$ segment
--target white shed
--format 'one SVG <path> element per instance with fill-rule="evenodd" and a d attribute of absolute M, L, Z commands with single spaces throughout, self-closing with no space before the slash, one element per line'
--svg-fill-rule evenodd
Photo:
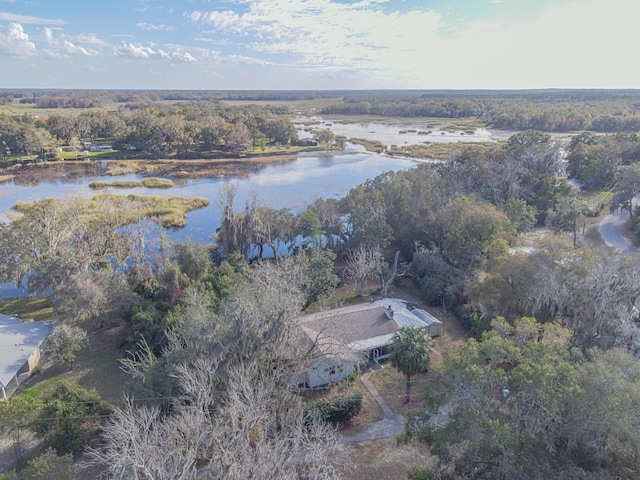
<path fill-rule="evenodd" d="M 426 323 L 428 332 L 431 337 L 439 336 L 444 334 L 443 323 L 425 310 L 416 308 L 412 310 L 413 315 L 414 314 Z"/>
<path fill-rule="evenodd" d="M 22 322 L 18 318 L 0 314 L 0 389 L 2 398 L 6 400 L 21 383 L 21 378 L 28 377 L 40 359 L 40 346 L 50 333 L 51 324 L 46 322 Z"/>

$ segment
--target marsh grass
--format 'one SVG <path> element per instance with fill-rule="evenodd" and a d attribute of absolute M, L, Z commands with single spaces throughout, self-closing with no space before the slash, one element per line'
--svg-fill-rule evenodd
<path fill-rule="evenodd" d="M 127 224 L 133 224 L 148 219 L 160 224 L 165 228 L 180 228 L 186 226 L 186 214 L 193 210 L 207 206 L 211 203 L 208 199 L 199 197 L 190 199 L 179 197 L 172 197 L 166 198 L 158 196 L 149 196 L 134 194 L 126 196 L 106 193 L 94 196 L 89 203 L 90 209 L 87 215 L 91 216 L 93 212 L 100 212 L 103 208 L 104 203 L 112 202 L 127 205 L 120 210 L 125 217 L 120 220 Z"/>
<path fill-rule="evenodd" d="M 349 142 L 357 144 L 364 146 L 366 150 L 378 153 L 384 153 L 386 149 L 385 145 L 381 142 L 376 140 L 371 141 L 366 139 L 358 138 L 350 138 Z"/>
<path fill-rule="evenodd" d="M 164 178 L 150 177 L 152 178 L 147 178 L 143 179 L 141 183 L 144 187 L 151 188 L 170 188 L 176 185 L 172 180 Z"/>
<path fill-rule="evenodd" d="M 160 224 L 165 228 L 180 228 L 186 226 L 186 214 L 190 211 L 207 206 L 211 203 L 208 199 L 199 197 L 191 199 L 187 199 L 182 197 L 171 197 L 167 198 L 156 196 L 129 195 L 127 199 L 137 206 L 142 216 Z"/>
<path fill-rule="evenodd" d="M 387 152 L 391 155 L 404 156 L 416 158 L 444 160 L 449 158 L 453 155 L 461 150 L 463 146 L 461 143 L 422 143 L 424 144 L 406 145 L 402 146 L 392 145 Z"/>
<path fill-rule="evenodd" d="M 97 181 L 93 181 L 89 183 L 89 187 L 93 189 L 117 188 L 130 188 L 139 187 L 143 186 L 142 182 L 132 181 L 127 181 L 122 180 L 118 181 L 111 182 Z"/>
<path fill-rule="evenodd" d="M 128 174 L 139 173 L 142 171 L 142 167 L 138 163 L 134 162 L 126 161 L 110 164 L 107 174 L 111 176 L 126 175 Z"/>

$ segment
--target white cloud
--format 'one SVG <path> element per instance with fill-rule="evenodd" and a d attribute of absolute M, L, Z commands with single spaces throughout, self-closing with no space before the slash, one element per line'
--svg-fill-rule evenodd
<path fill-rule="evenodd" d="M 10 23 L 6 33 L 0 32 L 0 54 L 21 58 L 32 56 L 36 54 L 36 48 L 34 43 L 29 40 L 29 36 L 25 33 L 21 24 L 17 23 Z"/>
<path fill-rule="evenodd" d="M 447 18 L 432 10 L 394 11 L 382 8 L 382 1 L 366 0 L 353 4 L 338 3 L 331 0 L 284 0 L 278 1 L 252 0 L 241 14 L 231 9 L 187 12 L 183 15 L 190 20 L 210 27 L 214 36 L 242 42 L 247 48 L 264 55 L 288 55 L 301 68 L 317 71 L 360 72 L 363 77 L 375 77 L 382 88 L 466 88 L 623 87 L 638 86 L 637 66 L 640 62 L 640 51 L 634 48 L 640 43 L 640 32 L 635 24 L 640 12 L 640 4 L 622 0 L 575 0 L 547 6 L 519 21 L 485 20 L 467 23 L 464 27 L 448 23 Z M 495 4 L 502 0 L 486 0 Z"/>
<path fill-rule="evenodd" d="M 353 4 L 334 3 L 330 0 L 288 0 L 281 2 L 253 1 L 247 12 L 240 14 L 231 10 L 203 12 L 198 10 L 184 15 L 192 21 L 212 26 L 217 34 L 229 34 L 252 38 L 247 44 L 254 51 L 269 54 L 288 54 L 296 56 L 301 65 L 326 70 L 378 69 L 393 59 L 398 51 L 413 50 L 412 45 L 428 44 L 439 28 L 440 16 L 432 11 L 422 11 L 384 13 L 380 6 L 384 1 L 366 0 Z"/>
<path fill-rule="evenodd" d="M 103 40 L 93 33 L 88 33 L 84 34 L 79 34 L 74 37 L 74 41 L 79 44 L 97 48 L 102 47 L 107 47 L 111 46 L 111 44 Z"/>
<path fill-rule="evenodd" d="M 130 43 L 124 43 L 116 48 L 114 52 L 117 56 L 138 59 L 156 59 L 169 60 L 175 62 L 197 62 L 198 60 L 190 53 L 179 46 L 168 44 L 160 48 L 153 46 L 145 46 L 140 44 Z"/>
<path fill-rule="evenodd" d="M 0 20 L 3 21 L 15 22 L 23 24 L 53 25 L 64 25 L 65 21 L 58 19 L 51 19 L 26 15 L 16 14 L 9 12 L 0 12 Z"/>
<path fill-rule="evenodd" d="M 234 54 L 226 56 L 225 60 L 231 63 L 250 65 L 272 65 L 273 63 L 265 60 L 253 57 L 246 56 Z"/>
<path fill-rule="evenodd" d="M 172 31 L 174 30 L 174 26 L 170 25 L 158 24 L 160 25 L 150 24 L 145 22 L 141 22 L 136 24 L 136 26 L 145 30 L 156 31 Z"/>
<path fill-rule="evenodd" d="M 49 48 L 44 49 L 45 53 L 54 58 L 59 58 L 78 55 L 83 56 L 90 56 L 100 53 L 95 50 L 78 45 L 72 42 L 64 33 L 57 37 L 54 36 L 52 29 L 45 27 L 43 31 L 43 37 Z"/>

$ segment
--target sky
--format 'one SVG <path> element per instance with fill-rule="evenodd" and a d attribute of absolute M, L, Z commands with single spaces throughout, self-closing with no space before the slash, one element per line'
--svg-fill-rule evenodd
<path fill-rule="evenodd" d="M 278 89 L 482 89 L 593 88 L 640 88 L 640 0 L 159 0 L 0 0 L 0 88 L 273 90 Z"/>

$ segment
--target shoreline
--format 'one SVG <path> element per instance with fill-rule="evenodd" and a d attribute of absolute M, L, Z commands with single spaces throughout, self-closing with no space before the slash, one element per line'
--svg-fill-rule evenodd
<path fill-rule="evenodd" d="M 272 163 L 288 162 L 305 157 L 292 153 L 290 154 L 262 155 L 253 157 L 239 157 L 188 159 L 168 159 L 164 158 L 152 159 L 114 159 L 60 160 L 36 163 L 17 164 L 0 168 L 0 184 L 13 180 L 22 183 L 30 183 L 42 179 L 75 176 L 103 176 L 116 178 L 121 175 L 135 173 L 145 176 L 166 176 L 178 179 L 213 178 L 225 178 L 231 176 L 246 175 L 262 166 Z M 347 152 L 343 150 L 328 151 L 319 151 L 309 157 L 326 157 L 340 155 L 352 155 L 360 152 Z M 100 168 L 99 164 L 106 165 L 106 169 Z"/>

